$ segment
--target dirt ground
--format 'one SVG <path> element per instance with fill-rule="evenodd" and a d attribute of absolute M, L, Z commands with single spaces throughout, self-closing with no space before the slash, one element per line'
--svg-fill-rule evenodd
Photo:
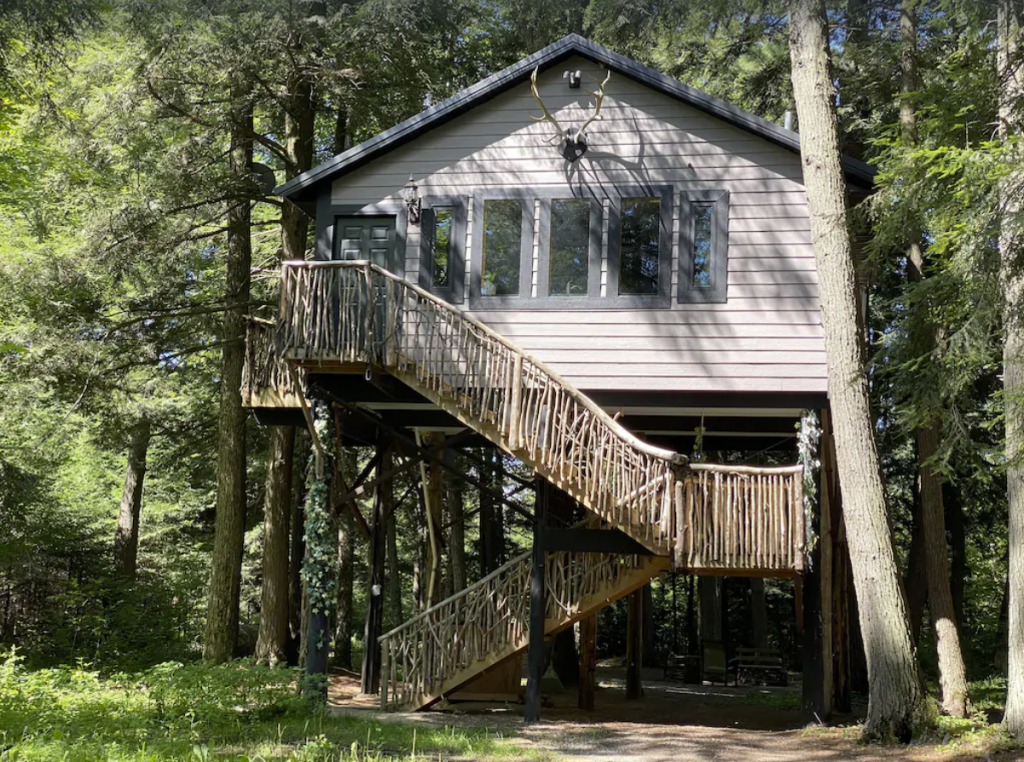
<path fill-rule="evenodd" d="M 523 725 L 521 704 L 453 703 L 424 712 L 398 715 L 378 712 L 376 699 L 358 696 L 358 676 L 338 675 L 332 680 L 330 698 L 333 711 L 340 713 L 370 713 L 384 721 L 408 721 L 455 726 L 484 726 L 516 736 L 515 743 L 563 760 L 606 760 L 613 762 L 838 762 L 845 760 L 872 762 L 899 760 L 938 762 L 985 759 L 1003 761 L 1024 760 L 1024 751 L 992 753 L 981 746 L 925 743 L 902 747 L 867 746 L 855 743 L 857 716 L 839 717 L 831 728 L 803 728 L 799 706 L 799 687 L 763 688 L 682 685 L 663 681 L 657 671 L 645 672 L 643 700 L 627 702 L 621 670 L 600 668 L 595 711 L 589 712 L 576 708 L 576 691 L 561 691 L 546 681 L 545 703 L 540 724 Z"/>

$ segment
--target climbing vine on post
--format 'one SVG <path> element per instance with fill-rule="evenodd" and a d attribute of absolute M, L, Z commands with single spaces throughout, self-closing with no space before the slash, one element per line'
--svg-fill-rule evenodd
<path fill-rule="evenodd" d="M 807 530 L 806 545 L 806 552 L 810 553 L 817 544 L 818 537 L 814 518 L 817 509 L 818 495 L 818 475 L 820 468 L 819 447 L 822 432 L 817 412 L 813 410 L 804 410 L 798 428 L 798 462 L 803 465 L 804 503 L 805 526 Z"/>
<path fill-rule="evenodd" d="M 329 607 L 336 594 L 336 582 L 333 568 L 336 555 L 336 533 L 331 514 L 331 475 L 333 471 L 329 454 L 334 448 L 331 411 L 326 403 L 318 401 L 312 405 L 312 423 L 319 446 L 312 449 L 309 481 L 305 505 L 304 528 L 305 552 L 302 565 L 301 575 L 308 598 L 309 625 L 304 690 L 308 697 L 326 699 L 326 684 L 325 680 L 329 642 L 328 630 L 326 624 Z"/>

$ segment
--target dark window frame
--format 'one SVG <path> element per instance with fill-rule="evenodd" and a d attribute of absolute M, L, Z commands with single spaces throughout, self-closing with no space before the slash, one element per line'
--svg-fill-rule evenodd
<path fill-rule="evenodd" d="M 607 227 L 608 241 L 606 296 L 600 298 L 599 304 L 608 307 L 653 308 L 666 308 L 671 306 L 672 273 L 675 266 L 673 240 L 673 215 L 674 189 L 668 185 L 641 187 L 619 186 L 612 188 L 614 194 L 610 196 L 610 204 Z M 620 225 L 621 213 L 621 202 L 622 198 L 660 198 L 661 212 L 659 248 L 658 292 L 654 294 L 619 294 L 621 255 Z"/>
<path fill-rule="evenodd" d="M 678 302 L 686 304 L 723 303 L 727 301 L 728 283 L 729 213 L 729 190 L 682 191 L 681 196 L 679 245 Z M 712 208 L 712 233 L 710 270 L 712 283 L 710 287 L 693 286 L 693 248 L 695 237 L 695 217 L 693 209 L 697 206 L 708 206 Z"/>
<path fill-rule="evenodd" d="M 469 305 L 472 310 L 527 308 L 532 300 L 532 286 L 535 202 L 539 195 L 531 188 L 495 188 L 476 191 L 473 197 L 473 216 L 471 261 L 470 268 L 471 275 Z M 484 203 L 491 200 L 496 201 L 519 200 L 523 202 L 519 280 L 519 293 L 515 295 L 483 295 L 481 291 L 482 285 Z"/>
<path fill-rule="evenodd" d="M 439 297 L 452 304 L 460 304 L 464 301 L 465 281 L 465 252 L 468 209 L 466 198 L 461 196 L 428 196 L 422 199 L 422 209 L 420 221 L 420 236 L 419 285 Z M 435 287 L 433 281 L 433 244 L 435 228 L 434 208 L 451 208 L 453 212 L 450 236 L 449 265 L 449 285 L 445 287 Z"/>

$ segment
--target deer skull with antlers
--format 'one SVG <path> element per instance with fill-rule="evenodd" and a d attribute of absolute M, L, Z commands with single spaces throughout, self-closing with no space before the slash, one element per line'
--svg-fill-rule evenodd
<path fill-rule="evenodd" d="M 549 140 L 551 145 L 561 145 L 563 155 L 567 161 L 573 162 L 580 158 L 587 150 L 586 135 L 585 131 L 593 122 L 602 119 L 601 108 L 605 94 L 604 89 L 612 75 L 609 70 L 603 81 L 599 82 L 596 78 L 590 77 L 598 86 L 596 91 L 586 90 L 594 99 L 594 112 L 574 133 L 572 129 L 563 129 L 557 120 L 547 109 L 539 93 L 537 86 L 538 66 L 531 75 L 531 90 L 541 109 L 542 116 L 530 116 L 534 121 L 550 123 L 554 129 L 554 133 Z"/>

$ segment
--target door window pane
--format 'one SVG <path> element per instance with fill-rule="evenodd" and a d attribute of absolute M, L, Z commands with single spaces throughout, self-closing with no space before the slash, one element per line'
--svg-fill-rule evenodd
<path fill-rule="evenodd" d="M 619 294 L 624 295 L 640 295 L 657 294 L 660 259 L 660 232 L 661 202 L 659 198 L 623 198 L 621 203 L 620 226 L 620 265 Z"/>
<path fill-rule="evenodd" d="M 709 288 L 713 285 L 712 280 L 711 258 L 712 252 L 712 231 L 713 207 L 708 205 L 694 206 L 693 267 L 693 287 Z"/>
<path fill-rule="evenodd" d="M 444 288 L 450 286 L 450 278 L 449 267 L 451 248 L 451 237 L 454 214 L 453 208 L 434 208 L 434 231 L 432 248 L 433 262 L 433 287 L 438 288 Z"/>
<path fill-rule="evenodd" d="M 586 295 L 588 291 L 589 243 L 590 228 L 590 201 L 583 199 L 553 199 L 551 203 L 549 249 L 549 296 L 573 296 Z"/>
<path fill-rule="evenodd" d="M 481 294 L 487 296 L 514 295 L 519 294 L 520 261 L 524 204 L 523 200 L 485 200 L 483 214 L 483 260 L 481 284 Z"/>

